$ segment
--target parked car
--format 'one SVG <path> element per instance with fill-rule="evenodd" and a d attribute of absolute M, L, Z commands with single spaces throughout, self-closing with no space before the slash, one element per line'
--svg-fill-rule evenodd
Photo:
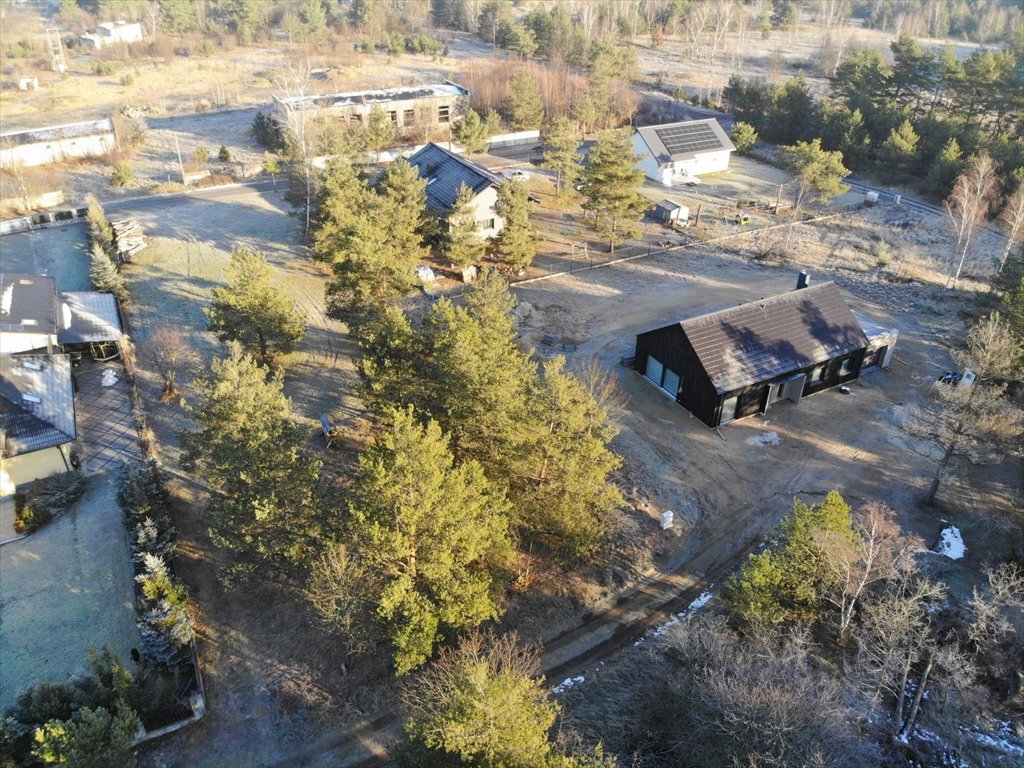
<path fill-rule="evenodd" d="M 510 169 L 502 172 L 501 177 L 508 180 L 527 181 L 530 179 L 530 174 L 522 169 Z"/>
<path fill-rule="evenodd" d="M 701 183 L 700 179 L 695 176 L 686 175 L 679 177 L 678 182 L 684 185 L 692 187 L 695 186 L 700 185 Z"/>

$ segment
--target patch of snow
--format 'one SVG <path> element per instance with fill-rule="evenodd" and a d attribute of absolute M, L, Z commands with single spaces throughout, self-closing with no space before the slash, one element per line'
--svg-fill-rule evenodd
<path fill-rule="evenodd" d="M 953 560 L 958 560 L 964 557 L 966 550 L 959 528 L 953 526 L 944 529 L 941 533 L 940 541 L 936 549 L 936 553 Z"/>
<path fill-rule="evenodd" d="M 101 386 L 106 387 L 112 387 L 118 382 L 118 378 L 112 369 L 104 369 L 101 378 Z"/>
<path fill-rule="evenodd" d="M 760 445 L 765 446 L 769 445 L 776 446 L 780 445 L 780 439 L 778 433 L 773 431 L 769 431 L 747 438 L 745 443 L 752 445 Z"/>
<path fill-rule="evenodd" d="M 570 688 L 585 681 L 585 676 L 579 676 L 567 678 L 561 683 L 552 689 L 552 693 L 556 695 L 563 693 Z"/>
<path fill-rule="evenodd" d="M 968 735 L 981 746 L 997 751 L 1004 754 L 1024 757 L 1024 747 L 1021 740 L 1010 737 L 1003 737 L 988 733 L 971 730 L 967 728 L 960 729 Z"/>
<path fill-rule="evenodd" d="M 705 606 L 713 597 L 710 591 L 706 590 L 690 603 L 686 612 L 691 613 L 699 610 Z"/>

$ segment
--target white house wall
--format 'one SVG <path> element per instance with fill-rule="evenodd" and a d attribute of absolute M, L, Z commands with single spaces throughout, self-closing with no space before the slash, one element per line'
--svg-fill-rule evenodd
<path fill-rule="evenodd" d="M 32 167 L 77 158 L 104 155 L 116 149 L 116 140 L 113 133 L 89 136 L 5 147 L 0 152 L 0 167 L 7 168 Z"/>
<path fill-rule="evenodd" d="M 674 163 L 673 168 L 675 175 L 690 175 L 697 176 L 724 171 L 728 170 L 730 150 L 705 153 L 691 159 Z"/>
<path fill-rule="evenodd" d="M 497 187 L 492 186 L 483 190 L 475 199 L 473 205 L 475 219 L 481 225 L 477 232 L 480 237 L 489 238 L 496 236 L 504 227 L 505 219 L 496 213 L 497 193 Z M 495 227 L 486 227 L 482 224 L 493 218 Z"/>
<path fill-rule="evenodd" d="M 634 132 L 632 137 L 634 153 L 643 156 L 637 167 L 643 171 L 647 177 L 664 184 L 662 170 L 652 155 L 646 143 L 642 138 L 639 133 Z"/>
<path fill-rule="evenodd" d="M 0 496 L 6 496 L 13 493 L 18 486 L 56 474 L 66 472 L 69 468 L 61 449 L 57 447 L 49 448 L 0 460 Z"/>
<path fill-rule="evenodd" d="M 0 354 L 9 355 L 39 350 L 55 349 L 57 345 L 57 339 L 55 334 L 35 333 L 10 333 L 0 332 Z"/>

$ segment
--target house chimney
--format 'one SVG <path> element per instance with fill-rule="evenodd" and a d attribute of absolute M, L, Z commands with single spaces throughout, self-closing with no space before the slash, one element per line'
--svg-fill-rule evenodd
<path fill-rule="evenodd" d="M 801 270 L 798 275 L 796 290 L 799 290 L 808 287 L 810 280 L 810 276 L 808 272 Z"/>

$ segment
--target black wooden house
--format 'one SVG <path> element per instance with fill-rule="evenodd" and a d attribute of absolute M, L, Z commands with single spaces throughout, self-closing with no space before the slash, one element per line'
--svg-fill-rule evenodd
<path fill-rule="evenodd" d="M 799 403 L 800 398 L 858 378 L 869 343 L 864 331 L 834 284 L 825 283 L 678 322 L 637 335 L 634 367 L 708 426 L 715 427 L 740 418 L 764 412 L 781 399 Z"/>

